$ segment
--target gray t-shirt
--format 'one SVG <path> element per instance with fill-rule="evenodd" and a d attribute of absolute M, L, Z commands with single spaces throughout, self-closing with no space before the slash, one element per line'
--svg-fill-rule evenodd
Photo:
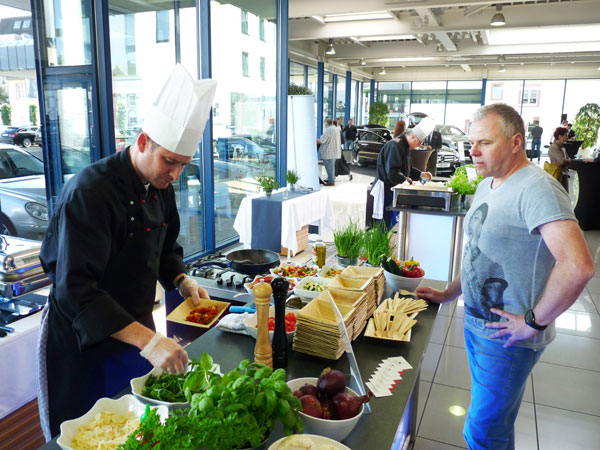
<path fill-rule="evenodd" d="M 560 184 L 537 166 L 529 165 L 516 172 L 497 188 L 491 189 L 492 178 L 485 178 L 479 186 L 472 205 L 465 218 L 465 243 L 462 266 L 462 288 L 465 310 L 465 327 L 480 336 L 487 337 L 498 330 L 485 328 L 485 322 L 505 320 L 490 312 L 490 308 L 495 307 L 514 314 L 522 314 L 537 305 L 555 261 L 540 235 L 538 227 L 546 223 L 558 220 L 576 220 L 568 196 Z M 537 349 L 545 346 L 555 338 L 554 322 L 546 329 L 530 339 L 518 341 L 516 345 Z M 506 338 L 495 339 L 504 342 Z"/>
<path fill-rule="evenodd" d="M 543 128 L 538 125 L 537 125 L 533 127 L 531 131 L 532 139 L 541 139 L 541 137 L 543 133 Z"/>

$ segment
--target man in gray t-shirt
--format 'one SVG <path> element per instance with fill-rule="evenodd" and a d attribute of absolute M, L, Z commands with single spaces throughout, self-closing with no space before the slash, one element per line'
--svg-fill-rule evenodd
<path fill-rule="evenodd" d="M 553 321 L 572 305 L 594 273 L 594 264 L 583 235 L 576 221 L 567 196 L 558 183 L 539 168 L 528 163 L 524 150 L 525 131 L 522 119 L 513 108 L 502 103 L 481 107 L 474 116 L 470 131 L 471 155 L 478 172 L 486 178 L 480 183 L 472 205 L 465 218 L 465 243 L 461 275 L 443 291 L 425 287 L 417 290 L 417 295 L 437 303 L 449 302 L 464 293 L 465 342 L 471 374 L 471 401 L 463 435 L 470 449 L 514 449 L 514 426 L 528 377 L 546 345 L 554 338 Z"/>

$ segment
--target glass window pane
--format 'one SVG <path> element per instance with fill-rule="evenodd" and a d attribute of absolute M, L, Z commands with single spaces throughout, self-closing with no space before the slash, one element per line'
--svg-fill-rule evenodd
<path fill-rule="evenodd" d="M 521 116 L 523 118 L 526 131 L 527 149 L 531 149 L 531 130 L 534 126 L 534 121 L 538 120 L 540 125 L 544 130 L 541 138 L 542 150 L 544 150 L 544 145 L 548 145 L 553 139 L 553 133 L 556 127 L 560 124 L 564 87 L 564 80 L 526 80 L 525 85 L 525 91 Z"/>
<path fill-rule="evenodd" d="M 576 115 L 582 106 L 588 103 L 596 103 L 600 104 L 600 79 L 588 79 L 586 80 L 568 80 L 567 83 L 564 109 L 563 113 L 567 114 L 567 119 L 570 123 L 574 123 Z M 554 122 L 555 124 L 559 122 L 560 116 Z M 598 140 L 595 145 L 598 146 Z"/>
<path fill-rule="evenodd" d="M 289 83 L 294 84 L 298 86 L 304 86 L 305 82 L 304 77 L 304 65 L 291 61 L 290 60 L 289 69 Z"/>
<path fill-rule="evenodd" d="M 247 35 L 249 34 L 248 29 L 248 12 L 244 10 L 240 10 L 241 14 L 241 29 L 242 33 Z"/>
<path fill-rule="evenodd" d="M 379 124 L 393 128 L 398 120 L 403 120 L 407 121 L 407 116 L 409 111 L 410 93 L 410 82 L 380 82 L 379 84 L 378 97 L 379 101 L 387 104 L 390 112 L 388 114 L 388 124 Z"/>
<path fill-rule="evenodd" d="M 63 66 L 86 65 L 91 64 L 91 50 L 90 13 L 87 9 L 85 0 L 44 0 L 45 40 L 45 46 L 47 55 L 48 65 L 53 66 Z"/>
<path fill-rule="evenodd" d="M 276 85 L 274 81 L 276 77 L 276 24 L 273 19 L 276 15 L 276 1 L 260 2 L 261 10 L 254 13 L 251 8 L 246 14 L 248 29 L 257 30 L 260 19 L 264 20 L 265 41 L 261 40 L 257 32 L 247 36 L 231 27 L 231 17 L 239 17 L 242 10 L 235 6 L 217 1 L 211 1 L 212 57 L 212 77 L 220 82 L 215 96 L 213 112 L 213 149 L 214 171 L 215 236 L 217 245 L 238 236 L 232 226 L 241 201 L 247 194 L 259 192 L 257 177 L 262 175 L 275 176 L 276 147 Z M 254 61 L 258 64 L 264 57 L 265 65 L 265 81 L 261 79 L 259 70 L 250 70 L 245 74 L 243 58 L 238 64 L 230 55 L 249 54 L 249 65 Z"/>
<path fill-rule="evenodd" d="M 444 115 L 446 91 L 446 82 L 414 82 L 412 85 L 412 101 L 410 111 L 411 113 L 420 112 L 428 115 L 434 119 L 438 123 L 442 123 L 444 119 Z"/>
<path fill-rule="evenodd" d="M 259 19 L 259 38 L 261 41 L 265 41 L 265 20 L 263 19 Z"/>
<path fill-rule="evenodd" d="M 464 133 L 468 133 L 471 117 L 480 106 L 481 100 L 481 81 L 448 81 L 448 99 L 446 107 L 446 113 L 445 124 L 454 125 Z"/>
<path fill-rule="evenodd" d="M 169 11 L 165 10 L 156 11 L 156 42 L 159 43 L 168 42 L 169 40 L 170 30 Z"/>
<path fill-rule="evenodd" d="M 521 111 L 521 100 L 523 81 L 521 80 L 495 80 L 491 81 L 487 81 L 486 88 L 485 104 L 504 103 L 511 106 L 519 112 Z"/>
<path fill-rule="evenodd" d="M 358 124 L 357 123 L 356 114 L 357 116 L 357 93 L 358 81 L 354 80 L 352 80 L 351 87 L 351 97 L 350 114 L 350 118 L 353 119 L 354 125 Z"/>
<path fill-rule="evenodd" d="M 334 114 L 333 107 L 333 74 L 326 72 L 324 74 L 324 80 L 323 103 L 323 117 L 324 121 L 327 117 L 332 118 Z"/>
<path fill-rule="evenodd" d="M 344 76 L 338 75 L 337 79 L 336 100 L 336 108 L 335 119 L 340 119 L 344 125 L 346 123 L 345 116 L 345 112 L 346 80 Z"/>

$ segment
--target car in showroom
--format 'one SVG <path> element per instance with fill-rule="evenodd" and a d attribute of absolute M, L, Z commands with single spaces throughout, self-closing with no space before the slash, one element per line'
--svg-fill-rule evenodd
<path fill-rule="evenodd" d="M 5 131 L 0 134 L 0 142 L 5 143 L 17 145 L 24 147 L 30 147 L 35 141 L 36 134 L 38 130 L 39 126 L 36 125 L 32 126 L 11 126 L 7 127 Z"/>
<path fill-rule="evenodd" d="M 43 236 L 48 225 L 48 213 L 43 162 L 26 151 L 12 145 L 0 144 L 0 205 L 2 224 L 0 230 L 1 234 L 37 240 L 42 240 Z"/>
<path fill-rule="evenodd" d="M 376 164 L 379 153 L 384 144 L 392 139 L 392 134 L 387 128 L 374 125 L 358 127 L 357 137 L 353 144 L 353 149 L 352 162 L 357 165 Z M 438 176 L 451 176 L 457 168 L 461 165 L 461 161 L 458 152 L 446 146 L 442 146 L 438 151 L 436 168 Z"/>
<path fill-rule="evenodd" d="M 442 145 L 458 152 L 461 162 L 469 163 L 472 162 L 471 155 L 470 156 L 471 144 L 468 135 L 454 125 L 440 124 L 436 124 L 435 128 L 442 136 Z"/>

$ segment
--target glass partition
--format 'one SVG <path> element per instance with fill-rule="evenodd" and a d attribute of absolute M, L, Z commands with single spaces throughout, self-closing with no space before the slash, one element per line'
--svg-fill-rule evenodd
<path fill-rule="evenodd" d="M 567 80 L 564 107 L 564 112 L 567 116 L 567 120 L 571 123 L 574 123 L 576 115 L 582 106 L 588 103 L 595 103 L 600 104 L 600 79 L 584 79 L 580 80 Z M 600 141 L 596 141 L 596 146 L 599 145 Z M 559 119 L 554 121 L 558 123 Z"/>
<path fill-rule="evenodd" d="M 378 90 L 378 101 L 388 104 L 388 124 L 379 124 L 393 128 L 398 120 L 405 120 L 408 124 L 407 117 L 409 110 L 411 83 L 409 82 L 380 82 Z M 368 106 L 368 98 L 365 96 L 366 103 Z"/>
<path fill-rule="evenodd" d="M 312 91 L 315 98 L 316 99 L 318 83 L 318 72 L 316 68 L 308 66 L 308 85 L 307 83 L 308 88 Z"/>
<path fill-rule="evenodd" d="M 545 153 L 544 146 L 550 144 L 553 139 L 553 133 L 556 127 L 560 124 L 564 87 L 564 80 L 527 80 L 525 83 L 521 115 L 524 121 L 527 137 L 527 149 L 531 149 L 531 137 L 530 133 L 535 124 L 535 120 L 539 120 L 539 125 L 543 128 L 543 132 L 541 140 L 541 145 L 542 153 Z"/>
<path fill-rule="evenodd" d="M 357 123 L 357 114 L 358 112 L 357 105 L 358 81 L 354 80 L 352 80 L 351 87 L 351 93 L 350 112 L 350 116 L 349 118 L 353 119 L 353 122 L 355 126 Z"/>
<path fill-rule="evenodd" d="M 413 82 L 412 87 L 411 107 L 409 112 L 414 113 L 419 112 L 424 113 L 431 117 L 438 123 L 442 123 L 444 119 L 446 90 L 446 81 L 440 82 Z"/>
<path fill-rule="evenodd" d="M 346 80 L 344 76 L 338 74 L 337 78 L 336 99 L 336 106 L 335 119 L 341 119 L 342 124 L 346 124 L 345 111 L 346 87 Z"/>
<path fill-rule="evenodd" d="M 481 101 L 482 81 L 448 81 L 447 101 L 444 124 L 453 125 L 460 129 L 463 133 L 468 133 L 471 117 L 481 105 Z"/>
<path fill-rule="evenodd" d="M 91 42 L 90 15 L 86 0 L 44 0 L 43 6 L 44 10 L 45 32 L 45 46 L 48 66 L 74 66 L 91 64 L 92 56 Z"/>
<path fill-rule="evenodd" d="M 333 74 L 326 72 L 324 74 L 323 104 L 323 119 L 324 121 L 327 117 L 334 118 L 333 98 L 334 80 Z"/>
<path fill-rule="evenodd" d="M 258 176 L 275 176 L 276 146 L 276 2 L 272 0 L 260 3 L 260 11 L 255 11 L 250 7 L 244 12 L 236 6 L 222 1 L 211 1 L 212 77 L 219 81 L 214 101 L 213 120 L 214 202 L 215 239 L 217 246 L 237 236 L 233 223 L 241 202 L 246 195 L 259 192 Z M 248 59 L 248 74 L 244 76 L 241 57 L 245 53 Z M 240 26 L 232 26 L 232 19 L 242 17 Z M 260 60 L 264 60 L 264 71 L 261 75 Z"/>
<path fill-rule="evenodd" d="M 289 84 L 294 84 L 300 86 L 305 86 L 304 68 L 305 66 L 296 62 L 290 61 L 289 66 Z"/>
<path fill-rule="evenodd" d="M 486 85 L 486 89 L 485 104 L 504 103 L 511 106 L 519 112 L 521 111 L 521 99 L 523 83 L 523 80 L 489 80 Z"/>

